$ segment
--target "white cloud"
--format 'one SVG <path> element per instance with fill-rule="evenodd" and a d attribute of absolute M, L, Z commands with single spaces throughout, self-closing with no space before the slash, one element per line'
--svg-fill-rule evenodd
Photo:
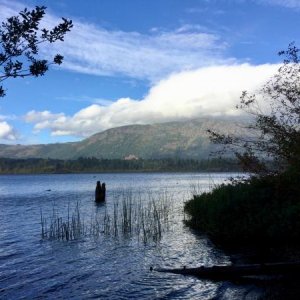
<path fill-rule="evenodd" d="M 15 140 L 17 139 L 16 134 L 12 126 L 10 125 L 5 121 L 0 121 L 0 140 L 16 141 Z"/>
<path fill-rule="evenodd" d="M 42 122 L 56 119 L 62 116 L 64 115 L 62 113 L 58 114 L 53 114 L 49 111 L 46 111 L 38 112 L 34 110 L 27 112 L 25 119 L 26 122 L 38 122 L 38 123 Z"/>
<path fill-rule="evenodd" d="M 253 2 L 259 4 L 265 4 L 273 6 L 280 6 L 293 9 L 298 8 L 296 9 L 300 8 L 300 1 L 298 0 L 250 0 Z M 240 3 L 247 2 L 247 0 L 223 0 L 226 1 L 234 1 Z"/>
<path fill-rule="evenodd" d="M 300 1 L 298 0 L 220 0 L 220 2 L 225 2 L 242 4 L 248 2 L 252 2 L 257 4 L 261 4 L 266 5 L 264 4 L 275 6 L 280 6 L 290 8 L 300 8 Z M 188 13 L 204 13 L 206 12 L 208 8 L 206 6 L 205 8 L 201 7 L 191 7 L 186 9 L 187 14 Z M 217 14 L 222 14 L 225 12 L 222 10 L 215 10 L 214 13 Z M 207 2 L 217 2 L 214 0 L 204 0 Z"/>
<path fill-rule="evenodd" d="M 300 8 L 300 1 L 298 0 L 256 0 L 256 1 L 272 5 L 277 5 L 290 8 Z"/>
<path fill-rule="evenodd" d="M 7 0 L 1 0 L 0 3 L 0 11 L 1 21 L 10 17 L 14 15 L 19 12 L 25 8 L 25 6 L 19 3 L 19 2 Z"/>
<path fill-rule="evenodd" d="M 224 59 L 224 51 L 226 51 L 227 45 L 217 34 L 208 32 L 208 30 L 199 26 L 185 25 L 171 31 L 167 31 L 160 29 L 147 33 L 131 32 L 127 32 L 119 30 L 109 30 L 76 20 L 73 20 L 74 26 L 71 31 L 67 35 L 64 42 L 58 42 L 47 46 L 41 45 L 41 52 L 47 57 L 52 58 L 54 54 L 59 53 L 65 56 L 65 60 L 61 67 L 67 69 L 78 72 L 97 75 L 114 76 L 125 76 L 145 80 L 155 81 L 175 72 L 193 69 L 218 63 L 232 63 L 235 59 Z M 17 14 L 22 7 L 19 2 L 0 0 L 0 19 Z M 48 12 L 41 25 L 50 28 L 59 23 L 59 18 Z"/>
<path fill-rule="evenodd" d="M 47 53 L 60 52 L 66 57 L 62 67 L 75 71 L 90 74 L 112 76 L 125 76 L 140 79 L 144 79 L 153 81 L 164 77 L 169 74 L 183 70 L 193 69 L 215 63 L 224 63 L 230 61 L 222 58 L 226 45 L 217 35 L 193 29 L 188 31 L 177 30 L 166 32 L 159 32 L 144 34 L 136 32 L 112 31 L 76 22 L 74 27 L 68 35 L 63 43 L 51 45 L 51 49 L 47 49 Z"/>
<path fill-rule="evenodd" d="M 85 137 L 97 132 L 110 128 L 124 125 L 135 124 L 148 124 L 158 122 L 162 122 L 207 116 L 212 116 L 235 115 L 240 113 L 233 108 L 238 103 L 242 90 L 254 91 L 258 89 L 266 80 L 272 76 L 278 67 L 277 65 L 266 65 L 254 66 L 247 64 L 240 65 L 207 67 L 192 71 L 187 71 L 172 75 L 156 84 L 150 89 L 148 94 L 142 100 L 136 100 L 128 98 L 122 98 L 106 106 L 94 104 L 82 109 L 72 116 L 68 116 L 63 114 L 52 114 L 48 111 L 44 112 L 38 112 L 32 111 L 27 114 L 26 120 L 35 124 L 34 128 L 38 131 L 50 128 L 52 135 L 67 135 Z"/>
<path fill-rule="evenodd" d="M 0 121 L 9 120 L 14 120 L 18 117 L 17 116 L 12 114 L 13 115 L 0 115 Z"/>

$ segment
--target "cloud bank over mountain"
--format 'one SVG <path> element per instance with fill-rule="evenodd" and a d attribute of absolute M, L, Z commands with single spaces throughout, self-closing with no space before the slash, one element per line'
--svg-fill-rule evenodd
<path fill-rule="evenodd" d="M 192 71 L 187 71 L 172 75 L 152 86 L 146 96 L 142 99 L 138 99 L 122 98 L 106 106 L 97 104 L 93 104 L 82 109 L 73 115 L 67 115 L 63 113 L 57 114 L 53 114 L 48 111 L 31 111 L 26 114 L 25 118 L 26 122 L 34 123 L 34 128 L 36 132 L 46 129 L 50 130 L 52 135 L 68 135 L 82 137 L 86 137 L 94 133 L 110 128 L 124 125 L 135 124 L 150 124 L 158 122 L 163 122 L 195 118 L 203 116 L 228 116 L 237 115 L 241 113 L 234 108 L 239 101 L 242 91 L 247 90 L 250 92 L 255 92 L 274 74 L 279 65 L 267 65 L 254 66 L 247 64 L 241 65 L 221 66 L 207 67 Z"/>

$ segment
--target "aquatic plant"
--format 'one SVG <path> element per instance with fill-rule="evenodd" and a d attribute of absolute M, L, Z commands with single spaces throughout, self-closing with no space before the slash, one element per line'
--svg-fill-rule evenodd
<path fill-rule="evenodd" d="M 121 194 L 121 198 L 114 199 L 112 210 L 106 208 L 104 214 L 96 215 L 91 223 L 92 232 L 98 234 L 93 234 L 94 238 L 101 234 L 110 235 L 116 237 L 135 237 L 138 241 L 142 241 L 146 243 L 149 241 L 157 241 L 161 239 L 163 230 L 168 230 L 169 226 L 170 214 L 172 207 L 171 199 L 167 197 L 167 194 L 162 194 L 157 198 L 150 194 L 148 194 L 148 200 L 142 199 L 142 195 L 140 194 L 133 196 L 132 192 L 128 191 Z"/>
<path fill-rule="evenodd" d="M 86 237 L 90 237 L 97 238 L 101 236 L 112 236 L 116 238 L 135 238 L 139 241 L 147 242 L 160 240 L 163 232 L 169 229 L 173 207 L 171 199 L 167 192 L 155 194 L 147 193 L 147 199 L 140 193 L 135 195 L 130 191 L 126 190 L 113 197 L 113 203 L 109 205 L 106 203 L 102 210 L 99 211 L 89 217 L 85 216 L 85 219 L 91 221 L 84 223 L 83 213 L 78 202 L 76 205 L 74 211 L 70 214 L 70 205 L 68 205 L 67 214 L 63 216 L 53 207 L 51 216 L 46 218 L 41 209 L 41 235 L 42 239 L 68 241 Z"/>
<path fill-rule="evenodd" d="M 47 222 L 47 218 L 44 217 L 41 209 L 41 228 L 42 232 L 41 235 L 42 239 L 57 240 L 64 240 L 68 241 L 77 239 L 85 235 L 86 231 L 86 227 L 85 226 L 84 221 L 81 215 L 79 203 L 77 202 L 74 210 L 70 217 L 70 208 L 68 203 L 67 217 L 65 219 L 59 215 L 54 205 L 52 210 L 52 214 L 49 219 L 49 223 Z"/>

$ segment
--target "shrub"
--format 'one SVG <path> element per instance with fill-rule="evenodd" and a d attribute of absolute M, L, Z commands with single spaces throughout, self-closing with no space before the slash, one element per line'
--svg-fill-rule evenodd
<path fill-rule="evenodd" d="M 207 234 L 214 242 L 224 245 L 254 245 L 259 243 L 268 245 L 278 243 L 292 244 L 299 243 L 298 238 L 300 235 L 300 193 L 296 178 L 288 173 L 284 173 L 280 175 L 271 175 L 260 178 L 252 178 L 243 182 L 237 182 L 227 185 L 221 185 L 210 192 L 195 196 L 185 205 L 185 212 L 191 217 L 186 222 L 190 226 L 199 230 Z"/>

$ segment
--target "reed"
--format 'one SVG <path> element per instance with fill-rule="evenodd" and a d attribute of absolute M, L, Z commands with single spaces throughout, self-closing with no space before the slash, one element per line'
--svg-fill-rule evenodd
<path fill-rule="evenodd" d="M 136 197 L 131 192 L 127 193 L 123 193 L 121 199 L 115 199 L 113 205 L 112 210 L 109 212 L 106 208 L 104 215 L 97 216 L 98 219 L 93 222 L 93 225 L 103 223 L 103 230 L 98 232 L 117 237 L 135 237 L 140 241 L 146 242 L 151 241 L 157 241 L 161 239 L 163 231 L 168 229 L 169 223 L 169 215 L 171 211 L 171 199 L 166 199 L 165 197 L 155 198 L 153 197 L 145 201 L 139 193 Z M 102 218 L 103 222 L 98 220 Z"/>
<path fill-rule="evenodd" d="M 52 216 L 46 218 L 41 209 L 41 235 L 42 239 L 68 241 L 79 239 L 85 237 L 90 237 L 97 238 L 101 236 L 111 236 L 117 238 L 134 238 L 145 243 L 159 241 L 162 237 L 163 232 L 169 230 L 172 218 L 170 217 L 173 211 L 172 198 L 166 193 L 153 194 L 149 192 L 146 197 L 140 193 L 134 195 L 131 191 L 125 191 L 113 197 L 113 203 L 109 205 L 106 204 L 103 209 L 86 219 L 91 221 L 84 223 L 83 213 L 80 207 L 79 203 L 77 203 L 74 210 L 70 213 L 70 204 L 66 213 L 63 218 L 53 206 Z"/>
<path fill-rule="evenodd" d="M 68 207 L 67 216 L 65 220 L 62 216 L 60 216 L 53 204 L 52 214 L 49 219 L 49 223 L 47 222 L 47 218 L 44 217 L 41 209 L 41 227 L 42 231 L 41 235 L 42 239 L 68 241 L 77 239 L 85 235 L 86 231 L 84 220 L 81 215 L 79 203 L 77 201 L 74 211 L 70 217 L 70 207 L 68 203 Z"/>

